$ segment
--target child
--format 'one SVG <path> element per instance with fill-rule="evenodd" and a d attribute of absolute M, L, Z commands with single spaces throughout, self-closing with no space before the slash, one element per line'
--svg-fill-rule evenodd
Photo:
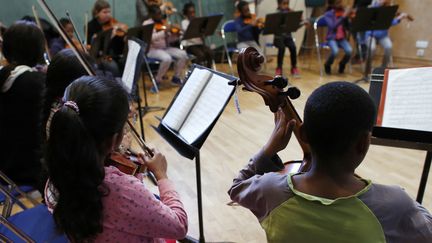
<path fill-rule="evenodd" d="M 67 86 L 71 83 L 76 79 L 80 77 L 88 74 L 74 53 L 71 49 L 63 49 L 54 55 L 49 66 L 48 67 L 46 77 L 46 89 L 44 101 L 44 106 L 42 115 L 43 125 L 43 134 L 46 138 L 48 136 L 47 132 L 49 127 L 50 119 L 54 112 L 58 107 L 61 103 L 61 99 Z"/>
<path fill-rule="evenodd" d="M 241 15 L 235 19 L 235 26 L 237 33 L 237 48 L 240 49 L 250 47 L 254 47 L 259 53 L 263 53 L 259 45 L 259 35 L 262 29 L 257 25 L 257 21 L 252 21 L 252 14 L 250 13 L 249 4 L 244 1 L 240 1 L 237 5 L 237 9 Z"/>
<path fill-rule="evenodd" d="M 324 15 L 324 16 L 318 24 L 319 26 L 326 25 L 328 28 L 328 30 L 326 39 L 331 51 L 330 55 L 324 65 L 324 67 L 326 74 L 331 74 L 331 66 L 333 63 L 335 58 L 339 51 L 339 46 L 344 50 L 345 54 L 343 58 L 340 62 L 338 72 L 342 74 L 344 73 L 345 67 L 351 57 L 352 49 L 350 44 L 346 38 L 346 30 L 344 26 L 347 20 L 347 16 L 349 15 L 350 11 L 349 9 L 345 10 L 343 6 L 343 0 L 335 0 L 334 4 Z"/>
<path fill-rule="evenodd" d="M 299 72 L 297 68 L 297 55 L 296 46 L 291 33 L 284 33 L 282 34 L 274 36 L 274 46 L 278 48 L 276 75 L 282 75 L 282 69 L 285 53 L 285 49 L 287 46 L 290 52 L 291 66 L 291 75 L 299 77 Z M 278 6 L 278 11 L 283 13 L 293 11 L 289 7 L 289 0 L 277 0 Z"/>
<path fill-rule="evenodd" d="M 153 172 L 158 181 L 160 196 L 160 201 L 143 185 L 142 181 L 131 175 L 124 174 L 116 168 L 103 166 L 110 152 L 117 150 L 123 137 L 123 130 L 129 111 L 127 93 L 118 82 L 97 77 L 83 76 L 67 87 L 63 99 L 64 103 L 53 116 L 50 127 L 50 134 L 47 145 L 46 161 L 49 177 L 46 187 L 46 202 L 53 215 L 58 229 L 67 235 L 72 242 L 164 242 L 163 238 L 178 239 L 184 238 L 187 232 L 187 215 L 172 182 L 167 178 L 167 163 L 165 157 L 155 149 L 153 158 L 142 155 L 138 156 L 149 170 Z"/>
<path fill-rule="evenodd" d="M 60 36 L 61 37 L 54 38 L 51 40 L 50 45 L 50 53 L 52 57 L 60 51 L 66 48 L 66 43 L 62 37 Z M 72 24 L 69 20 L 65 18 L 61 18 L 59 21 L 62 26 L 66 32 L 70 39 L 71 38 L 73 40 L 75 39 L 74 34 L 74 30 Z M 81 46 L 77 46 L 77 48 L 81 48 Z M 78 41 L 74 42 L 79 44 L 79 42 Z"/>
<path fill-rule="evenodd" d="M 204 44 L 202 38 L 195 38 L 182 41 L 183 46 L 186 47 L 186 52 L 193 55 L 197 58 L 193 61 L 206 67 L 211 68 L 212 64 L 213 64 L 213 60 L 212 56 L 213 56 L 211 49 Z M 182 19 L 181 26 L 184 33 L 186 31 L 192 19 L 195 18 L 195 7 L 193 3 L 188 3 L 184 5 L 183 14 L 186 18 L 183 20 Z"/>
<path fill-rule="evenodd" d="M 38 187 L 41 169 L 41 165 L 40 161 L 42 157 L 41 145 L 42 141 L 42 125 L 41 116 L 43 104 L 43 98 L 45 86 L 45 75 L 35 71 L 34 67 L 43 59 L 45 41 L 43 33 L 34 23 L 25 21 L 19 21 L 8 28 L 3 36 L 3 52 L 8 64 L 0 70 L 0 152 L 1 156 L 0 170 L 13 180 L 16 183 L 20 185 L 24 184 Z"/>
<path fill-rule="evenodd" d="M 169 68 L 175 58 L 175 66 L 174 75 L 171 80 L 172 85 L 182 85 L 181 75 L 185 67 L 188 57 L 186 52 L 178 48 L 168 46 L 169 39 L 174 35 L 171 31 L 169 27 L 166 28 L 162 30 L 154 29 L 150 46 L 148 57 L 153 58 L 160 60 L 159 68 L 156 77 L 156 81 L 159 85 L 161 83 Z M 157 6 L 151 6 L 149 9 L 151 19 L 144 21 L 143 25 L 151 24 L 154 23 L 163 24 L 162 14 L 161 9 Z M 155 87 L 152 87 L 151 91 L 155 92 Z"/>
<path fill-rule="evenodd" d="M 388 30 L 376 30 L 372 31 L 366 31 L 367 42 L 365 43 L 370 44 L 369 39 L 372 38 L 371 49 L 372 57 L 375 52 L 376 47 L 376 43 L 382 46 L 384 50 L 384 54 L 381 66 L 385 68 L 390 62 L 392 54 L 392 42 L 389 36 Z M 407 13 L 402 13 L 393 19 L 392 26 L 399 24 L 403 19 L 409 19 Z M 391 6 L 391 1 L 389 0 L 379 0 L 370 7 L 376 7 Z M 370 70 L 370 67 L 367 69 Z"/>
<path fill-rule="evenodd" d="M 111 32 L 103 30 L 110 30 L 114 31 L 114 28 L 118 28 L 124 31 L 125 25 L 118 22 L 112 17 L 110 4 L 105 0 L 97 0 L 94 5 L 92 13 L 94 18 L 88 23 L 88 30 L 87 43 L 91 44 L 90 54 L 93 58 L 97 59 L 101 69 L 108 70 L 116 77 L 120 77 L 121 75 L 125 60 L 124 59 L 123 54 L 125 43 L 125 38 L 120 36 L 115 35 Z"/>
<path fill-rule="evenodd" d="M 283 174 L 279 172 L 283 165 L 277 153 L 286 147 L 290 139 L 295 124 L 295 120 L 289 121 L 280 109 L 276 114 L 276 126 L 268 142 L 262 149 L 239 174 L 235 179 L 229 193 L 232 200 L 251 210 L 259 220 L 267 235 L 267 242 L 432 242 L 432 215 L 418 203 L 414 201 L 399 187 L 376 184 L 368 180 L 360 178 L 355 174 L 355 170 L 364 159 L 370 145 L 371 133 L 376 116 L 375 106 L 368 94 L 362 88 L 347 82 L 334 82 L 322 86 L 313 92 L 306 102 L 304 113 L 304 122 L 300 127 L 300 136 L 302 141 L 309 144 L 311 149 L 311 169 L 304 173 Z"/>

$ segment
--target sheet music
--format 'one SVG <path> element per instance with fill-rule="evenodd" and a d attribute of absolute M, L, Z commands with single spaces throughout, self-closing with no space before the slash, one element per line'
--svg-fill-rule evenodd
<path fill-rule="evenodd" d="M 139 53 L 140 53 L 141 47 L 137 42 L 130 40 L 128 40 L 128 51 L 127 58 L 122 78 L 122 80 L 126 89 L 128 93 L 131 93 L 134 82 L 136 70 L 136 65 Z"/>
<path fill-rule="evenodd" d="M 393 70 L 389 70 L 383 116 L 382 127 L 388 127 L 417 130 L 422 131 L 428 131 L 432 132 L 432 67 L 427 67 L 425 68 L 397 69 Z"/>
<path fill-rule="evenodd" d="M 212 74 L 210 71 L 202 69 L 195 68 L 185 84 L 181 91 L 172 105 L 168 112 L 163 119 L 162 122 L 173 130 L 178 132 L 195 103 L 198 97 L 207 83 L 210 78 Z"/>
<path fill-rule="evenodd" d="M 184 123 L 179 132 L 180 136 L 181 136 L 190 144 L 196 141 L 206 130 L 213 122 L 217 117 L 224 107 L 225 104 L 229 98 L 235 86 L 228 85 L 229 80 L 221 76 L 214 74 L 205 88 L 192 110 L 189 116 Z"/>

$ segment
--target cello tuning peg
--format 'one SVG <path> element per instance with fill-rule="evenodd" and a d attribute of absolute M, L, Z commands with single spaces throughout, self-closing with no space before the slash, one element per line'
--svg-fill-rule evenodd
<path fill-rule="evenodd" d="M 281 89 L 285 88 L 288 84 L 288 79 L 284 77 L 280 76 L 276 76 L 273 80 L 266 81 L 266 84 L 275 86 L 276 87 Z"/>
<path fill-rule="evenodd" d="M 291 86 L 287 89 L 288 90 L 284 92 L 280 92 L 279 95 L 287 96 L 292 99 L 297 99 L 301 94 L 301 92 L 297 87 Z"/>

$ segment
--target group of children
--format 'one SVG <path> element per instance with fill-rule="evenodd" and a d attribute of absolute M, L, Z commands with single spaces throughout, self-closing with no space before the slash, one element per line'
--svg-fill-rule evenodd
<path fill-rule="evenodd" d="M 141 179 L 131 175 L 124 174 L 114 167 L 106 165 L 107 159 L 113 151 L 117 151 L 123 136 L 125 124 L 129 114 L 129 96 L 120 82 L 103 76 L 87 76 L 84 68 L 71 49 L 60 50 L 53 58 L 45 74 L 33 68 L 43 60 L 45 41 L 42 31 L 33 23 L 21 21 L 10 26 L 4 33 L 2 51 L 8 63 L 0 68 L 0 151 L 3 155 L 0 165 L 0 170 L 18 184 L 35 186 L 45 197 L 45 202 L 52 213 L 58 230 L 66 234 L 72 242 L 142 241 L 163 242 L 167 239 L 182 239 L 186 235 L 188 222 L 186 213 L 172 182 L 167 178 L 167 163 L 165 157 L 155 149 L 153 158 L 140 154 L 139 158 L 155 176 L 158 180 L 160 199 L 156 198 L 142 183 Z"/>
<path fill-rule="evenodd" d="M 33 68 L 43 60 L 45 40 L 43 34 L 34 23 L 22 21 L 12 25 L 4 33 L 1 51 L 7 62 L 0 70 L 0 152 L 2 156 L 0 170 L 19 184 L 34 185 L 43 193 L 48 209 L 52 212 L 57 228 L 73 242 L 163 242 L 167 239 L 183 239 L 188 231 L 188 219 L 180 198 L 167 174 L 167 162 L 163 154 L 155 149 L 153 158 L 141 153 L 138 157 L 158 179 L 159 200 L 142 183 L 141 178 L 126 174 L 115 168 L 106 164 L 106 160 L 119 146 L 124 136 L 124 128 L 130 112 L 130 97 L 119 82 L 105 76 L 85 76 L 86 72 L 71 50 L 61 50 L 53 57 L 45 74 Z M 268 242 L 432 242 L 432 215 L 423 207 L 411 199 L 401 188 L 381 185 L 361 178 L 355 174 L 355 170 L 365 158 L 370 144 L 371 132 L 376 116 L 375 104 L 362 88 L 346 82 L 334 82 L 319 87 L 308 98 L 304 111 L 304 124 L 298 124 L 287 119 L 282 111 L 275 112 L 276 125 L 270 139 L 235 179 L 229 193 L 232 199 L 252 211 L 257 217 L 266 233 Z M 286 147 L 295 125 L 300 125 L 300 139 L 311 147 L 311 169 L 304 173 L 285 174 L 279 173 L 283 165 L 277 153 Z M 151 11 L 156 20 L 158 13 L 156 9 Z"/>

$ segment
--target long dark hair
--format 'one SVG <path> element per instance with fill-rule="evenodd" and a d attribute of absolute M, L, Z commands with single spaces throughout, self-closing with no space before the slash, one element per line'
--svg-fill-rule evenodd
<path fill-rule="evenodd" d="M 44 36 L 42 32 L 34 23 L 26 21 L 18 21 L 8 28 L 3 35 L 3 44 L 2 51 L 9 64 L 0 73 L 0 87 L 2 87 L 4 83 L 9 76 L 11 71 L 18 65 L 26 65 L 32 67 L 34 66 L 43 59 L 44 47 Z"/>
<path fill-rule="evenodd" d="M 45 125 L 50 115 L 52 106 L 54 102 L 62 97 L 67 86 L 73 81 L 78 78 L 87 74 L 87 72 L 71 49 L 63 49 L 55 55 L 52 59 L 47 71 L 46 80 L 46 87 L 45 102 L 43 110 L 43 124 Z M 88 58 L 89 62 L 91 60 Z M 45 135 L 45 131 L 43 134 Z"/>
<path fill-rule="evenodd" d="M 103 182 L 105 176 L 103 163 L 110 149 L 113 136 L 117 133 L 121 133 L 129 112 L 127 93 L 118 82 L 97 77 L 83 76 L 72 83 L 67 87 L 63 100 L 76 102 L 78 110 L 73 109 L 69 106 L 63 105 L 54 115 L 51 122 L 50 131 L 46 152 L 46 163 L 50 180 L 56 191 L 56 203 L 53 215 L 57 226 L 63 232 L 74 242 L 92 241 L 97 234 L 102 232 L 103 208 L 102 199 L 108 192 Z"/>

